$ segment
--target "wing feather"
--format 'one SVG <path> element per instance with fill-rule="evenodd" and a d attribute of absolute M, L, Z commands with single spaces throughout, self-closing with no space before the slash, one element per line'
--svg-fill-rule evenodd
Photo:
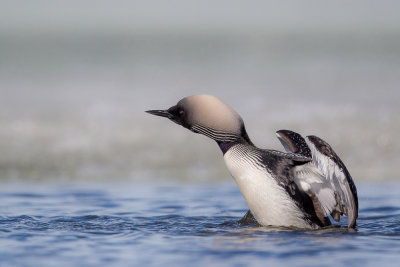
<path fill-rule="evenodd" d="M 281 130 L 276 133 L 279 139 L 287 152 L 305 158 L 312 158 L 311 162 L 304 161 L 294 168 L 295 183 L 312 198 L 317 216 L 322 220 L 331 215 L 335 221 L 339 221 L 341 215 L 345 214 L 348 218 L 348 227 L 354 229 L 358 215 L 358 205 L 357 190 L 350 174 L 341 160 L 333 150 L 330 145 L 321 139 L 315 136 L 308 136 L 304 139 L 300 134 L 287 130 Z"/>
<path fill-rule="evenodd" d="M 348 227 L 354 229 L 358 215 L 358 200 L 356 187 L 350 174 L 341 160 L 333 150 L 330 145 L 321 139 L 315 136 L 307 136 L 305 140 L 312 153 L 312 159 L 314 164 L 324 177 L 326 178 L 327 186 L 334 190 L 335 194 L 335 205 L 331 206 L 334 218 L 337 217 L 337 213 L 344 214 L 348 217 Z"/>

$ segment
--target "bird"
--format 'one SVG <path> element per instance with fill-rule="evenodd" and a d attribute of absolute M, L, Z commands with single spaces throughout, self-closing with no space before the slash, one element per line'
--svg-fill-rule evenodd
<path fill-rule="evenodd" d="M 184 127 L 195 133 L 201 134 L 215 140 L 222 152 L 225 164 L 250 209 L 238 223 L 255 223 L 261 226 L 288 227 L 298 229 L 318 229 L 332 225 L 330 217 L 336 222 L 340 221 L 341 216 L 346 215 L 348 229 L 355 228 L 358 215 L 358 199 L 356 186 L 348 170 L 329 144 L 317 136 L 311 135 L 304 138 L 298 133 L 288 130 L 278 130 L 276 135 L 284 148 L 285 152 L 269 149 L 264 149 L 256 147 L 248 136 L 243 119 L 235 110 L 216 96 L 203 94 L 189 96 L 182 99 L 175 105 L 165 110 L 147 110 L 150 114 L 167 118 L 173 122 Z"/>

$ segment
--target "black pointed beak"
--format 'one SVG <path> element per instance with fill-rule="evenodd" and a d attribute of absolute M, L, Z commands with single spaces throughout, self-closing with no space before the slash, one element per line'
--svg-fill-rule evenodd
<path fill-rule="evenodd" d="M 158 116 L 165 117 L 169 119 L 172 119 L 174 116 L 167 110 L 149 110 L 145 112 L 147 112 L 147 113 Z"/>

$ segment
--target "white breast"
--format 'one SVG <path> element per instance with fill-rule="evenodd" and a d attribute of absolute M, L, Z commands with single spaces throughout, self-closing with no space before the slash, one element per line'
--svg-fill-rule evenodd
<path fill-rule="evenodd" d="M 298 208 L 294 202 L 283 188 L 279 186 L 277 182 L 267 170 L 256 164 L 257 156 L 248 149 L 242 145 L 238 145 L 228 150 L 225 154 L 224 159 L 227 167 L 237 184 L 248 206 L 258 223 L 265 226 L 269 225 L 280 226 L 292 226 L 302 228 L 310 228 L 311 226 L 304 220 L 302 211 Z"/>

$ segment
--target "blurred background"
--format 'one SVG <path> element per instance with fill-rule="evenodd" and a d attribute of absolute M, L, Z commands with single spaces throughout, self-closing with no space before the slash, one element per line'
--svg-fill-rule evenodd
<path fill-rule="evenodd" d="M 400 124 L 400 2 L 387 0 L 289 1 L 176 0 L 162 1 L 39 0 L 35 1 L 0 0 L 0 181 L 45 181 L 110 181 L 114 180 L 163 181 L 173 180 L 192 181 L 210 181 L 231 179 L 225 168 L 219 149 L 210 139 L 192 133 L 166 120 L 143 113 L 149 109 L 168 108 L 185 96 L 201 93 L 216 95 L 232 106 L 243 117 L 250 137 L 260 147 L 282 149 L 274 131 L 281 129 L 292 129 L 305 135 L 314 134 L 328 141 L 347 165 L 355 181 L 372 180 L 395 180 L 399 178 Z"/>

